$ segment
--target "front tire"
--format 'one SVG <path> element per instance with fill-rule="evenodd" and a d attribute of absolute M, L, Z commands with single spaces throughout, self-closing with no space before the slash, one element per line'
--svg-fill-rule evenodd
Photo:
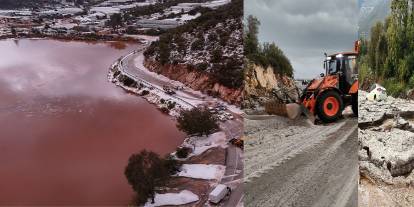
<path fill-rule="evenodd" d="M 358 92 L 354 94 L 352 94 L 352 110 L 355 116 L 358 117 Z"/>
<path fill-rule="evenodd" d="M 337 120 L 341 117 L 342 114 L 343 104 L 342 98 L 340 96 L 336 91 L 331 90 L 323 93 L 318 97 L 316 105 L 316 112 L 321 121 L 325 123 L 329 123 L 333 122 Z"/>

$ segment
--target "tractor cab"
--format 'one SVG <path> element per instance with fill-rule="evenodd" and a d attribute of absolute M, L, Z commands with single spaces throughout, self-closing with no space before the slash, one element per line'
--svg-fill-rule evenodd
<path fill-rule="evenodd" d="M 331 55 L 326 55 L 324 62 L 325 73 L 321 73 L 321 78 L 312 80 L 308 86 L 304 90 L 300 100 L 302 104 L 310 113 L 318 116 L 323 122 L 328 123 L 337 120 L 342 114 L 343 109 L 348 105 L 352 105 L 352 109 L 355 115 L 357 115 L 357 111 L 358 71 L 356 61 L 358 53 L 356 52 L 344 52 Z"/>
<path fill-rule="evenodd" d="M 348 52 L 346 53 L 340 53 L 327 56 L 324 62 L 325 76 L 337 76 L 339 85 L 339 89 L 345 93 L 349 91 L 354 83 L 357 79 L 358 75 L 358 71 L 356 62 L 357 54 L 356 52 Z"/>

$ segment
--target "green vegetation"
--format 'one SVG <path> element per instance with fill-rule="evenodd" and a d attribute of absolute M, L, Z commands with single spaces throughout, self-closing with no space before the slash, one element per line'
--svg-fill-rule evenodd
<path fill-rule="evenodd" d="M 240 88 L 243 84 L 242 54 L 224 55 L 222 51 L 235 51 L 237 47 L 243 44 L 241 38 L 236 40 L 229 36 L 235 31 L 242 30 L 243 0 L 233 0 L 232 2 L 214 10 L 207 8 L 196 8 L 189 12 L 194 14 L 201 13 L 200 17 L 190 21 L 185 24 L 173 29 L 169 29 L 160 36 L 159 41 L 153 42 L 144 53 L 147 58 L 153 58 L 163 65 L 168 64 L 186 64 L 193 68 L 210 74 L 221 84 L 230 88 Z M 186 62 L 186 56 L 191 56 L 191 59 L 203 59 L 208 58 L 204 63 L 193 64 Z M 222 24 L 221 28 L 216 26 Z"/>
<path fill-rule="evenodd" d="M 384 85 L 387 89 L 388 93 L 394 96 L 405 96 L 404 92 L 408 89 L 414 88 L 414 10 L 410 5 L 414 3 L 414 0 L 394 0 L 391 4 L 391 13 L 384 22 L 377 22 L 371 29 L 370 40 L 361 40 L 361 52 L 359 60 L 360 74 L 360 80 L 364 89 L 374 82 L 378 82 Z"/>
<path fill-rule="evenodd" d="M 277 47 L 275 43 L 266 43 L 260 44 L 258 38 L 259 29 L 260 21 L 255 17 L 250 14 L 247 18 L 247 23 L 244 29 L 244 53 L 246 58 L 256 64 L 265 67 L 271 66 L 276 74 L 286 75 L 292 78 L 293 74 L 293 69 L 289 60 L 284 54 L 282 50 Z"/>
<path fill-rule="evenodd" d="M 139 206 L 146 203 L 148 199 L 152 199 L 152 203 L 154 200 L 156 189 L 165 186 L 171 175 L 177 172 L 179 168 L 178 162 L 170 157 L 164 158 L 160 158 L 158 154 L 144 150 L 137 154 L 133 154 L 129 159 L 128 164 L 124 172 L 129 184 L 131 185 L 133 189 L 137 194 L 134 199 L 133 205 Z"/>
<path fill-rule="evenodd" d="M 179 147 L 178 149 L 177 147 L 176 154 L 177 157 L 182 159 L 187 158 L 190 153 L 191 153 L 192 149 L 188 147 Z"/>
<path fill-rule="evenodd" d="M 121 14 L 120 13 L 116 13 L 111 15 L 109 21 L 107 22 L 108 26 L 110 26 L 115 30 L 119 27 L 123 26 L 123 18 Z"/>
<path fill-rule="evenodd" d="M 217 130 L 218 130 L 218 126 L 216 118 L 215 118 L 211 112 L 206 109 L 194 108 L 190 110 L 183 110 L 177 120 L 177 128 L 191 136 L 197 136 L 208 135 L 212 133 Z"/>

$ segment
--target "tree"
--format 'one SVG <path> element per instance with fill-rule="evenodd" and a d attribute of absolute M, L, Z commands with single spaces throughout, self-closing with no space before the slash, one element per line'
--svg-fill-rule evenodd
<path fill-rule="evenodd" d="M 148 199 L 151 199 L 153 204 L 154 202 L 155 192 L 157 188 L 164 186 L 168 180 L 171 174 L 176 172 L 178 168 L 178 162 L 168 157 L 165 159 L 160 158 L 158 154 L 144 150 L 143 149 L 140 153 L 131 155 L 128 161 L 128 165 L 125 169 L 124 173 L 129 183 L 137 194 L 135 201 L 137 205 L 141 205 L 147 202 Z"/>
<path fill-rule="evenodd" d="M 17 33 L 15 27 L 11 27 L 11 32 L 13 36 L 14 34 L 14 37 Z"/>
<path fill-rule="evenodd" d="M 273 70 L 278 74 L 286 75 L 290 77 L 293 75 L 293 69 L 289 60 L 284 54 L 282 50 L 275 45 L 277 44 L 271 43 L 264 43 L 263 46 L 263 55 L 270 66 L 272 66 Z"/>
<path fill-rule="evenodd" d="M 120 13 L 116 13 L 111 15 L 109 21 L 108 20 L 108 25 L 112 27 L 114 31 L 115 30 L 118 28 L 118 27 L 123 25 L 123 21 L 122 16 Z"/>
<path fill-rule="evenodd" d="M 82 6 L 84 4 L 84 0 L 74 0 L 74 5 L 78 7 Z"/>
<path fill-rule="evenodd" d="M 222 59 L 223 53 L 221 48 L 217 48 L 213 50 L 211 56 L 211 62 L 213 63 L 217 63 L 221 61 L 222 61 Z"/>
<path fill-rule="evenodd" d="M 251 15 L 250 14 L 247 18 L 247 25 L 244 30 L 245 30 L 244 35 L 244 50 L 245 54 L 248 58 L 252 55 L 256 54 L 258 51 L 258 44 L 259 46 L 258 36 L 260 21 L 255 17 Z"/>
<path fill-rule="evenodd" d="M 206 109 L 198 108 L 194 108 L 190 110 L 183 110 L 180 114 L 177 120 L 177 125 L 178 129 L 186 133 L 191 136 L 195 135 L 196 136 L 208 135 L 217 130 L 218 128 L 217 120 L 216 119 L 211 112 Z"/>
<path fill-rule="evenodd" d="M 378 23 L 371 28 L 371 36 L 369 41 L 365 41 L 367 46 L 363 53 L 362 51 L 358 60 L 359 64 L 364 66 L 368 71 L 372 71 L 373 78 L 366 76 L 365 78 L 378 82 L 382 82 L 388 90 L 390 94 L 397 95 L 412 85 L 412 76 L 414 72 L 414 15 L 413 0 L 393 0 L 391 4 L 391 14 L 386 18 L 384 23 Z M 363 78 L 361 77 L 361 81 L 364 82 Z"/>
<path fill-rule="evenodd" d="M 293 68 L 288 58 L 286 57 L 281 49 L 277 47 L 275 43 L 267 43 L 259 44 L 258 36 L 259 30 L 260 21 L 254 16 L 251 15 L 247 17 L 247 25 L 244 29 L 244 47 L 245 55 L 248 59 L 256 64 L 266 67 L 271 66 L 276 74 L 291 76 L 293 75 Z"/>
<path fill-rule="evenodd" d="M 169 42 L 170 35 L 165 35 L 167 36 L 161 36 L 159 42 L 158 41 L 159 51 L 159 60 L 162 65 L 164 65 L 170 62 L 170 56 L 171 50 Z"/>

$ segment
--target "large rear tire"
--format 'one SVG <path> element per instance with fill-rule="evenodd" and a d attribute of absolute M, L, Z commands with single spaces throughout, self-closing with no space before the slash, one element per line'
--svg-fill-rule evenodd
<path fill-rule="evenodd" d="M 358 117 L 358 92 L 354 94 L 352 94 L 352 110 L 355 116 Z"/>
<path fill-rule="evenodd" d="M 341 117 L 343 108 L 343 103 L 342 99 L 339 94 L 335 91 L 331 90 L 324 92 L 318 97 L 316 105 L 316 112 L 321 121 L 325 123 L 329 123 L 333 122 L 337 120 Z"/>

